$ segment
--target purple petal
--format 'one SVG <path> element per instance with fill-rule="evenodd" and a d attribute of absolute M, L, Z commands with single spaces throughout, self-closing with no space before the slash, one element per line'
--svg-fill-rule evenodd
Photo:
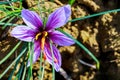
<path fill-rule="evenodd" d="M 64 6 L 60 8 L 59 8 L 55 11 L 49 15 L 47 24 L 46 25 L 46 30 L 49 30 L 63 26 L 65 23 L 66 25 L 66 21 L 67 23 L 69 16 L 70 18 L 71 12 L 71 10 L 70 5 L 65 5 L 67 6 Z"/>
<path fill-rule="evenodd" d="M 32 11 L 26 10 L 28 9 L 23 9 L 21 15 L 24 21 L 27 25 L 28 26 L 29 26 L 34 29 L 38 29 L 42 27 L 43 25 L 42 21 L 38 14 Z"/>
<path fill-rule="evenodd" d="M 55 32 L 51 32 L 49 33 L 49 37 L 53 42 L 53 43 L 57 44 L 61 46 L 67 46 L 71 45 L 75 43 L 73 40 L 62 33 L 58 31 L 53 31 Z"/>
<path fill-rule="evenodd" d="M 49 43 L 45 44 L 45 48 L 44 48 L 45 54 L 46 54 L 46 58 L 47 60 L 51 65 L 53 65 L 53 61 L 54 61 L 54 68 L 55 68 L 55 70 L 58 72 L 61 66 L 61 56 L 58 50 L 54 45 L 52 45 L 53 53 L 54 54 L 54 59 L 52 58 L 52 53 L 51 53 L 50 44 Z M 54 60 L 56 60 L 54 61 Z M 56 61 L 56 62 L 55 62 Z"/>
<path fill-rule="evenodd" d="M 41 49 L 40 48 L 40 42 L 39 41 L 35 41 L 34 44 L 34 48 L 33 59 L 33 63 L 35 63 L 38 59 L 39 58 Z M 30 62 L 29 60 L 27 66 L 30 66 Z"/>
<path fill-rule="evenodd" d="M 34 38 L 35 34 L 34 30 L 29 27 L 25 26 L 18 26 L 14 28 L 13 29 L 11 32 L 11 36 L 12 36 L 19 39 L 23 41 L 26 41 L 31 42 Z"/>
<path fill-rule="evenodd" d="M 34 44 L 34 53 L 33 58 L 33 62 L 37 62 L 35 61 L 39 58 L 41 50 L 40 47 L 40 41 L 35 41 Z"/>

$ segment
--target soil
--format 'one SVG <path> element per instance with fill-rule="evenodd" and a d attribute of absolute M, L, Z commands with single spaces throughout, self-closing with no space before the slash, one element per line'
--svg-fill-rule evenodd
<path fill-rule="evenodd" d="M 100 62 L 100 69 L 98 70 L 94 69 L 83 64 L 79 62 L 80 59 L 83 60 L 88 63 L 94 65 L 95 63 L 93 59 L 78 46 L 76 44 L 71 46 L 66 47 L 58 47 L 60 52 L 62 56 L 62 67 L 69 77 L 73 80 L 120 80 L 120 75 L 119 77 L 120 71 L 120 37 L 120 28 L 119 24 L 120 20 L 120 14 L 119 12 L 115 12 L 113 13 L 105 14 L 103 15 L 87 19 L 74 22 L 69 22 L 64 26 L 62 28 L 64 31 L 70 34 L 76 39 L 81 42 L 97 57 Z M 118 0 L 76 0 L 71 9 L 72 9 L 72 14 L 70 19 L 73 19 L 82 17 L 109 10 L 120 8 L 120 1 Z M 11 28 L 7 28 L 3 31 L 0 26 L 0 53 L 3 54 L 0 56 L 0 60 L 13 48 L 15 44 L 11 43 L 11 42 L 15 41 L 17 44 L 18 40 L 10 36 L 9 33 L 5 33 L 5 31 L 7 31 L 11 30 Z M 66 4 L 68 4 L 68 0 L 54 0 L 54 2 L 51 2 L 47 0 L 45 0 L 44 4 L 41 2 L 40 6 L 47 10 L 50 8 L 54 11 L 57 8 Z M 38 1 L 28 0 L 24 0 L 23 3 L 24 8 L 31 8 L 31 7 L 36 10 L 38 9 L 37 2 Z M 44 80 L 51 80 L 52 74 L 51 70 L 51 66 L 48 64 L 46 64 Z M 5 63 L 0 66 L 0 73 L 9 65 L 11 61 L 15 60 L 15 55 L 12 55 Z M 36 76 L 37 76 L 37 72 L 39 71 L 39 59 L 34 65 L 33 70 L 34 80 L 38 80 Z M 58 72 L 56 72 L 56 80 L 67 80 Z M 22 23 L 22 20 L 18 20 L 18 22 Z M 42 16 L 48 15 L 48 13 L 46 13 Z M 6 78 L 7 76 L 8 78 L 9 72 L 8 71 Z M 36 12 L 40 13 L 37 11 L 36 11 Z"/>

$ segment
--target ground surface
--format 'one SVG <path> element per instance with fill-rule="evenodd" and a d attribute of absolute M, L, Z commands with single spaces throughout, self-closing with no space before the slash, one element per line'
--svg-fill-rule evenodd
<path fill-rule="evenodd" d="M 60 52 L 62 56 L 62 67 L 73 80 L 120 80 L 120 75 L 119 77 L 120 71 L 120 63 L 119 65 L 120 59 L 120 33 L 120 24 L 119 26 L 120 20 L 120 13 L 115 12 L 117 13 L 112 13 L 87 19 L 74 22 L 70 23 L 70 22 L 63 27 L 62 26 L 63 30 L 69 33 L 74 37 L 85 45 L 99 60 L 101 65 L 99 70 L 96 70 L 84 65 L 79 62 L 79 59 L 81 59 L 91 64 L 95 64 L 95 63 L 81 48 L 76 45 L 74 45 L 67 47 L 59 47 Z M 101 0 L 76 0 L 76 1 L 72 7 L 72 12 L 71 19 L 77 18 L 89 15 L 96 13 L 114 9 L 120 8 L 120 1 L 118 0 L 105 0 L 107 1 Z M 3 31 L 4 30 L 0 29 L 0 54 L 2 54 L 0 57 L 1 60 L 9 51 L 15 44 L 13 46 L 13 41 L 17 43 L 17 40 L 13 38 L 10 37 L 9 33 L 6 33 L 4 32 L 10 30 L 10 28 L 7 28 Z M 45 4 L 41 4 L 46 10 L 49 8 L 53 9 L 53 10 L 68 3 L 67 0 L 55 0 L 55 2 L 45 1 Z M 25 0 L 27 1 L 24 1 L 23 5 L 25 8 L 29 8 L 33 7 L 36 8 L 37 1 L 29 0 Z M 45 72 L 45 80 L 51 80 L 52 75 L 51 72 L 51 66 L 48 64 L 47 64 Z M 16 54 L 9 58 L 9 60 L 0 66 L 0 73 L 9 65 L 11 61 L 15 58 Z M 34 65 L 33 72 L 35 73 L 33 73 L 35 77 L 34 79 L 37 80 L 36 76 L 37 74 L 36 73 L 39 69 L 38 63 L 39 65 L 39 59 Z M 56 80 L 64 80 L 64 78 L 58 73 L 56 73 Z"/>

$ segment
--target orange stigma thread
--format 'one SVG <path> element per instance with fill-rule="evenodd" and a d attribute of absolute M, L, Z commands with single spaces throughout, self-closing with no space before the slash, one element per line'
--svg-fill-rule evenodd
<path fill-rule="evenodd" d="M 55 57 L 54 59 L 54 62 L 57 63 L 58 63 L 58 61 Z"/>
<path fill-rule="evenodd" d="M 42 35 L 41 44 L 41 49 L 44 50 L 44 48 L 45 40 L 48 34 L 49 33 L 45 31 L 41 33 L 44 35 Z"/>
<path fill-rule="evenodd" d="M 54 56 L 54 63 L 58 63 L 58 61 Z M 45 61 L 46 59 L 47 58 L 45 52 L 43 58 Z"/>
<path fill-rule="evenodd" d="M 44 53 L 43 59 L 46 60 L 46 54 Z"/>

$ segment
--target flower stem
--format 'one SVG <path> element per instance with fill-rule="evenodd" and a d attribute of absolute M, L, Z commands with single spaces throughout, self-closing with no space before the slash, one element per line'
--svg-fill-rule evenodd
<path fill-rule="evenodd" d="M 63 68 L 60 68 L 60 69 L 59 73 L 67 80 L 74 80 L 72 79 L 71 78 L 66 72 Z"/>

